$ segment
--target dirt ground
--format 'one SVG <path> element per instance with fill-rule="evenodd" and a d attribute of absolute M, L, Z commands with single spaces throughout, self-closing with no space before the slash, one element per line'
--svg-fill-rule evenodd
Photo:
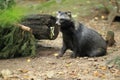
<path fill-rule="evenodd" d="M 110 47 L 109 46 L 107 50 L 108 54 L 106 55 L 107 56 L 90 58 L 86 57 L 80 57 L 73 59 L 70 58 L 70 55 L 71 51 L 67 51 L 65 55 L 62 57 L 58 59 L 55 56 L 56 53 L 58 53 L 62 44 L 62 37 L 61 32 L 59 35 L 57 39 L 51 41 L 47 40 L 41 40 L 37 43 L 43 46 L 45 47 L 39 47 L 37 51 L 38 52 L 36 57 L 35 58 L 27 57 L 18 58 L 12 59 L 0 60 L 0 71 L 1 75 L 0 80 L 120 80 L 120 71 L 115 65 L 111 64 L 107 64 L 109 61 L 119 55 L 120 55 L 120 35 L 119 37 L 120 31 L 120 24 L 119 26 L 117 22 L 116 24 L 115 21 L 111 27 L 106 27 L 108 26 L 106 21 L 104 20 L 98 20 L 90 19 L 92 20 L 84 19 L 80 19 L 81 22 L 88 26 L 92 26 L 89 28 L 92 28 L 99 32 L 105 39 L 106 32 L 109 30 L 111 30 L 115 32 L 115 34 L 116 46 Z"/>

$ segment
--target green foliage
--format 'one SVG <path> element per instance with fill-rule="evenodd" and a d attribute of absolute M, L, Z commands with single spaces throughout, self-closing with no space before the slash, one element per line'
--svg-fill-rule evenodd
<path fill-rule="evenodd" d="M 15 26 L 15 25 L 20 22 L 22 18 L 26 15 L 26 9 L 21 7 L 17 6 L 14 5 L 14 7 L 4 8 L 6 9 L 1 9 L 0 14 L 0 58 L 11 58 L 23 56 L 29 56 L 27 55 L 35 56 L 36 52 L 35 53 L 36 49 L 35 44 L 35 39 L 31 32 L 25 31 L 21 29 L 19 28 L 21 27 Z"/>
<path fill-rule="evenodd" d="M 11 8 L 15 3 L 15 1 L 13 0 L 0 0 L 0 9 L 4 10 L 3 9 Z"/>
<path fill-rule="evenodd" d="M 19 27 L 15 26 L 9 25 L 9 27 L 2 27 L 0 30 L 0 58 L 10 58 L 23 56 L 27 56 L 29 55 L 34 56 L 35 54 L 35 39 L 33 35 L 29 32 L 21 30 Z"/>

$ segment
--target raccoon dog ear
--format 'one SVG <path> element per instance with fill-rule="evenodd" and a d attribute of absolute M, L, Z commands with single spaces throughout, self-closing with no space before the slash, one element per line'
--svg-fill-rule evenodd
<path fill-rule="evenodd" d="M 68 16 L 72 17 L 71 16 L 71 12 L 69 11 L 67 12 Z"/>

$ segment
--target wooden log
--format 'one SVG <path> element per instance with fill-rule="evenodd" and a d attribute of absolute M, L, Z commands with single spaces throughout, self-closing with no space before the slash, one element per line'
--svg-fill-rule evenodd
<path fill-rule="evenodd" d="M 32 29 L 30 27 L 22 25 L 23 24 L 14 24 L 17 26 L 21 28 L 22 30 L 32 32 Z"/>
<path fill-rule="evenodd" d="M 109 31 L 107 32 L 106 41 L 108 46 L 113 46 L 115 43 L 116 42 L 114 38 L 114 32 L 113 31 Z"/>
<path fill-rule="evenodd" d="M 50 15 L 44 14 L 40 15 L 42 14 L 37 14 L 33 15 L 29 15 L 24 18 L 21 23 L 22 24 L 31 28 L 32 30 L 32 32 L 36 39 L 40 39 L 38 40 L 44 39 L 48 39 L 53 40 L 57 38 L 59 31 L 59 27 L 55 24 L 56 20 L 56 18 Z"/>

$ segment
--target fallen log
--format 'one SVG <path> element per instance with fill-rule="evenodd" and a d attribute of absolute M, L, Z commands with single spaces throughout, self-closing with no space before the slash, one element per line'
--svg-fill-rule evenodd
<path fill-rule="evenodd" d="M 55 26 L 56 18 L 50 15 L 44 14 L 40 15 L 42 14 L 36 14 L 34 15 L 29 15 L 24 18 L 21 23 L 22 25 L 27 26 L 31 28 L 32 32 L 36 39 L 41 40 L 42 39 L 46 39 L 53 40 L 57 38 L 59 32 L 59 28 L 56 24 Z"/>

